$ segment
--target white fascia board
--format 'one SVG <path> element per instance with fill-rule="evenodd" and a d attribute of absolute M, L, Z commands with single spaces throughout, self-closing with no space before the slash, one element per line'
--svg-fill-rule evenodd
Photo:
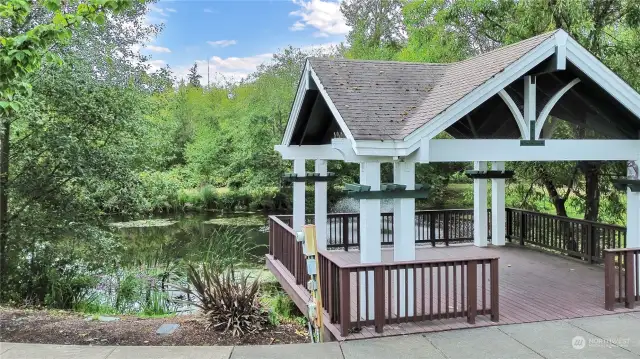
<path fill-rule="evenodd" d="M 402 140 L 387 140 L 383 141 L 379 140 L 356 140 L 355 143 L 354 149 L 357 155 L 368 156 L 390 156 L 403 157 L 408 156 L 412 153 L 419 147 L 419 142 L 410 147 L 406 147 L 406 142 Z"/>
<path fill-rule="evenodd" d="M 564 31 L 558 31 L 555 36 L 556 44 L 556 48 L 555 59 L 554 57 L 556 71 L 566 70 L 566 46 L 567 40 L 570 36 Z"/>
<path fill-rule="evenodd" d="M 545 146 L 521 146 L 520 140 L 463 139 L 445 140 L 432 139 L 428 141 L 428 152 L 420 151 L 426 155 L 421 156 L 420 162 L 427 162 L 424 157 L 430 162 L 460 162 L 483 161 L 598 161 L 631 160 L 635 158 L 640 151 L 640 140 L 545 140 Z"/>
<path fill-rule="evenodd" d="M 606 91 L 631 112 L 640 120 L 640 95 L 629 85 L 588 51 L 584 48 L 572 38 L 568 38 L 566 47 L 568 60 L 577 67 L 597 84 Z"/>
<path fill-rule="evenodd" d="M 552 36 L 515 62 L 508 66 L 500 73 L 472 91 L 450 107 L 417 130 L 408 135 L 405 139 L 408 147 L 419 141 L 424 137 L 431 139 L 443 131 L 465 115 L 485 102 L 490 98 L 498 93 L 508 85 L 522 76 L 537 65 L 555 53 L 556 49 L 556 41 L 554 36 Z"/>
<path fill-rule="evenodd" d="M 304 98 L 309 85 L 308 81 L 309 77 L 308 75 L 309 61 L 307 60 L 303 69 L 294 101 L 282 141 L 282 145 L 289 145 L 296 125 Z"/>
<path fill-rule="evenodd" d="M 377 154 L 364 155 L 356 153 L 354 147 L 351 142 L 347 139 L 333 139 L 331 145 L 334 149 L 340 152 L 345 162 L 357 163 L 370 162 L 392 162 L 397 159 L 397 156 L 389 155 L 381 153 Z"/>
<path fill-rule="evenodd" d="M 342 153 L 334 148 L 329 144 L 325 145 L 308 145 L 294 146 L 278 145 L 274 146 L 275 151 L 279 152 L 284 160 L 294 160 L 298 159 L 317 160 L 344 160 Z"/>
<path fill-rule="evenodd" d="M 311 77 L 314 81 L 330 110 L 335 119 L 346 138 L 353 142 L 354 142 L 354 138 L 347 125 L 328 94 L 325 89 L 319 78 L 313 69 L 310 63 L 308 63 L 308 69 Z"/>

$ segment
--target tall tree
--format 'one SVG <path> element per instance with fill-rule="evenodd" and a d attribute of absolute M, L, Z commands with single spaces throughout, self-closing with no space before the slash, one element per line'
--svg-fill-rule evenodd
<path fill-rule="evenodd" d="M 120 12 L 133 4 L 131 0 L 86 0 L 70 5 L 60 0 L 37 0 L 30 2 L 23 0 L 5 0 L 0 5 L 0 64 L 0 127 L 2 136 L 0 142 L 0 300 L 6 299 L 7 275 L 7 254 L 9 239 L 10 214 L 9 209 L 10 200 L 9 195 L 11 160 L 14 156 L 10 153 L 12 139 L 11 128 L 23 106 L 28 103 L 32 88 L 32 74 L 40 69 L 43 60 L 51 60 L 55 58 L 52 48 L 69 42 L 74 32 L 84 23 L 91 22 L 99 25 L 106 23 L 108 14 Z"/>
<path fill-rule="evenodd" d="M 362 59 L 391 59 L 402 47 L 406 38 L 405 28 L 402 19 L 402 0 L 348 0 L 341 3 L 341 11 L 351 29 L 347 37 L 350 47 L 347 54 L 351 57 Z"/>
<path fill-rule="evenodd" d="M 200 80 L 202 77 L 198 72 L 198 67 L 197 63 L 194 63 L 194 64 L 189 70 L 187 77 L 188 82 L 190 86 L 196 87 L 200 88 L 201 86 Z"/>

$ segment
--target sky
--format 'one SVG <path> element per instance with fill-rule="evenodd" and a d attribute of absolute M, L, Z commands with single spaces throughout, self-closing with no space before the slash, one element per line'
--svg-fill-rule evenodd
<path fill-rule="evenodd" d="M 197 62 L 203 83 L 207 82 L 207 62 L 209 66 L 211 83 L 218 81 L 236 81 L 255 71 L 257 66 L 269 60 L 273 53 L 290 45 L 302 48 L 331 46 L 342 42 L 349 30 L 339 9 L 339 0 L 162 0 L 150 6 L 146 19 L 150 23 L 164 23 L 164 30 L 142 48 L 142 53 L 151 56 L 152 70 L 169 65 L 176 77 L 180 79 L 185 77 L 190 67 Z"/>

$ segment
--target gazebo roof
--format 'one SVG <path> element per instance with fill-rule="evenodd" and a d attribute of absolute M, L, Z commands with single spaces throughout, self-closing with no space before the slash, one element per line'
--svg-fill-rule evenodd
<path fill-rule="evenodd" d="M 439 64 L 381 61 L 363 61 L 322 58 L 311 58 L 306 62 L 282 142 L 282 146 L 330 144 L 335 137 L 347 137 L 356 153 L 404 156 L 420 148 L 420 141 L 429 140 L 444 131 L 459 139 L 527 139 L 530 127 L 525 118 L 537 117 L 535 139 L 544 134 L 545 118 L 549 116 L 591 129 L 606 137 L 613 139 L 637 139 L 640 132 L 640 95 L 563 30 L 555 30 L 457 63 Z M 524 116 L 525 76 L 531 76 L 535 82 L 535 113 Z"/>
<path fill-rule="evenodd" d="M 309 63 L 327 94 L 337 109 L 354 138 L 358 140 L 402 139 L 434 118 L 473 90 L 498 74 L 544 41 L 555 35 L 554 31 L 459 62 L 447 64 L 415 63 L 388 61 L 366 61 L 322 58 L 310 58 Z"/>

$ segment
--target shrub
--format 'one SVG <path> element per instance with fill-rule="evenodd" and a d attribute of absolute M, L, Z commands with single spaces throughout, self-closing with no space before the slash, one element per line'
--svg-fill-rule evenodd
<path fill-rule="evenodd" d="M 187 279 L 190 286 L 178 288 L 189 296 L 193 295 L 194 299 L 186 302 L 201 309 L 208 323 L 207 329 L 221 330 L 225 332 L 230 331 L 233 336 L 239 336 L 260 331 L 268 324 L 268 313 L 260 306 L 259 295 L 260 284 L 258 279 L 251 279 L 249 274 L 244 274 L 237 277 L 237 273 L 232 270 L 221 272 L 213 271 L 206 265 L 200 270 L 189 263 L 187 270 Z"/>

